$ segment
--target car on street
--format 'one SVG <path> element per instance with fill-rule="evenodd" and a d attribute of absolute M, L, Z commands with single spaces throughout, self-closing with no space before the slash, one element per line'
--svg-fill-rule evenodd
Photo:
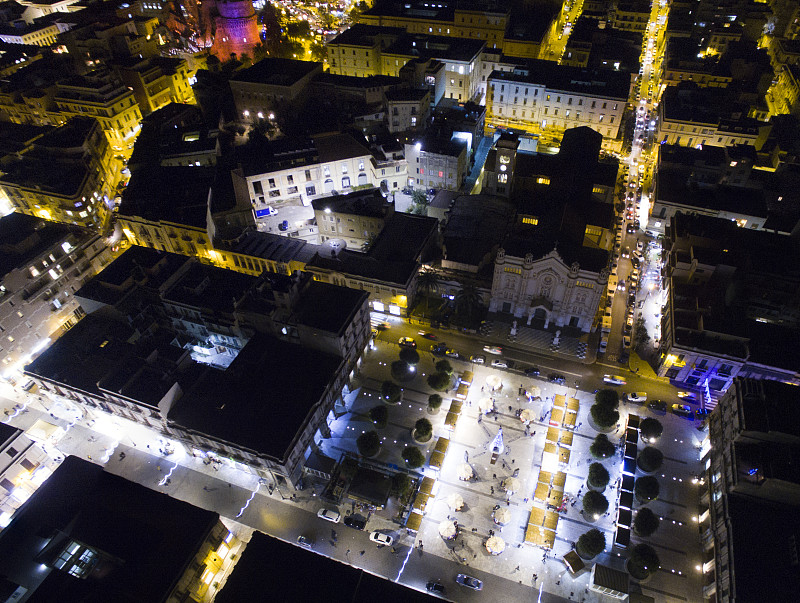
<path fill-rule="evenodd" d="M 695 418 L 699 420 L 703 420 L 704 419 L 709 415 L 711 411 L 709 409 L 705 408 L 699 408 L 695 410 Z"/>
<path fill-rule="evenodd" d="M 385 330 L 390 329 L 391 325 L 389 323 L 385 322 L 383 322 L 376 326 L 377 329 L 380 330 Z"/>
<path fill-rule="evenodd" d="M 540 370 L 538 367 L 532 366 L 524 369 L 524 374 L 529 377 L 536 377 L 540 375 Z"/>
<path fill-rule="evenodd" d="M 369 537 L 370 541 L 371 541 L 384 546 L 390 546 L 393 544 L 394 540 L 392 536 L 375 531 L 373 531 Z"/>
<path fill-rule="evenodd" d="M 487 358 L 483 355 L 474 355 L 470 357 L 470 361 L 476 364 L 485 364 Z"/>
<path fill-rule="evenodd" d="M 343 523 L 347 526 L 359 530 L 363 530 L 366 526 L 366 521 L 364 518 L 357 515 L 350 515 L 346 516 Z"/>
<path fill-rule="evenodd" d="M 632 392 L 627 394 L 627 401 L 631 403 L 641 404 L 647 401 L 647 392 Z"/>
<path fill-rule="evenodd" d="M 483 351 L 493 354 L 498 355 L 502 354 L 502 348 L 498 346 L 488 346 L 488 345 L 483 347 Z"/>
<path fill-rule="evenodd" d="M 692 392 L 680 391 L 676 394 L 679 398 L 692 401 L 697 399 L 696 394 Z"/>
<path fill-rule="evenodd" d="M 672 412 L 678 416 L 687 417 L 693 417 L 694 414 L 690 406 L 686 405 L 678 404 L 673 404 L 671 407 Z"/>
<path fill-rule="evenodd" d="M 628 348 L 632 347 L 631 346 L 631 336 L 629 335 L 624 335 L 623 338 L 623 347 Z"/>
<path fill-rule="evenodd" d="M 607 374 L 603 376 L 603 382 L 613 385 L 626 385 L 626 380 L 624 377 L 616 375 L 609 375 Z"/>
<path fill-rule="evenodd" d="M 371 331 L 371 334 L 373 338 L 377 337 L 379 333 L 378 329 L 374 329 L 374 327 Z"/>
<path fill-rule="evenodd" d="M 303 535 L 299 535 L 297 539 L 297 543 L 301 546 L 308 549 L 312 549 L 314 544 L 314 540 L 309 537 Z"/>
<path fill-rule="evenodd" d="M 339 512 L 335 510 L 327 509 L 323 508 L 318 511 L 317 516 L 320 518 L 333 523 L 339 523 L 341 516 Z"/>
<path fill-rule="evenodd" d="M 36 385 L 36 383 L 32 380 L 28 380 L 22 387 L 22 389 L 26 392 L 30 392 Z"/>
<path fill-rule="evenodd" d="M 432 340 L 436 340 L 438 338 L 435 334 L 423 331 L 419 331 L 417 334 L 426 339 Z"/>
<path fill-rule="evenodd" d="M 433 355 L 440 356 L 444 355 L 448 348 L 446 343 L 441 342 L 431 346 L 431 352 Z"/>
<path fill-rule="evenodd" d="M 657 399 L 655 400 L 651 400 L 647 405 L 649 409 L 655 411 L 666 412 L 667 408 L 666 402 Z"/>
<path fill-rule="evenodd" d="M 440 582 L 436 581 L 429 581 L 426 585 L 426 590 L 431 593 L 439 594 L 440 595 L 444 595 L 445 591 L 445 587 Z"/>
<path fill-rule="evenodd" d="M 482 589 L 483 585 L 482 581 L 476 578 L 469 576 L 465 574 L 458 574 L 455 579 L 456 583 L 471 589 L 478 591 Z"/>
<path fill-rule="evenodd" d="M 622 257 L 625 258 L 629 258 L 630 256 L 630 249 L 627 247 L 625 247 L 622 252 Z"/>
<path fill-rule="evenodd" d="M 415 348 L 418 346 L 417 345 L 414 339 L 409 337 L 401 337 L 398 342 L 399 346 L 406 347 Z"/>
<path fill-rule="evenodd" d="M 566 381 L 566 380 L 565 376 L 560 374 L 554 373 L 548 375 L 548 380 L 553 383 L 559 384 L 560 385 L 564 385 Z"/>
<path fill-rule="evenodd" d="M 496 359 L 491 362 L 491 366 L 495 368 L 504 368 L 502 369 L 508 368 L 508 364 L 503 360 Z"/>
<path fill-rule="evenodd" d="M 455 358 L 459 358 L 460 356 L 458 352 L 453 349 L 448 349 L 444 352 L 447 357 Z"/>

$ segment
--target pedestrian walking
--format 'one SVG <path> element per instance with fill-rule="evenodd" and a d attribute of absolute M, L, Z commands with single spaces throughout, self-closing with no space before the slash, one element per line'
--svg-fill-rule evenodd
<path fill-rule="evenodd" d="M 489 487 L 491 488 L 491 494 L 492 494 L 496 493 L 494 492 L 494 488 L 493 486 Z"/>
<path fill-rule="evenodd" d="M 361 550 L 363 551 L 360 551 L 360 556 L 363 556 L 365 554 L 365 550 Z"/>
<path fill-rule="evenodd" d="M 494 474 L 493 475 L 493 479 L 496 479 L 497 477 L 496 473 Z"/>

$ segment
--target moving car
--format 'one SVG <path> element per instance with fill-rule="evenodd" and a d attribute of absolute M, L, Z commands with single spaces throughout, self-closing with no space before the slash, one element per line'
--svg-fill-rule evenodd
<path fill-rule="evenodd" d="M 498 355 L 502 354 L 502 348 L 498 346 L 483 346 L 483 351 L 493 354 Z"/>
<path fill-rule="evenodd" d="M 401 337 L 398 342 L 399 345 L 405 347 L 416 348 L 416 344 L 415 340 L 409 337 Z"/>
<path fill-rule="evenodd" d="M 359 530 L 363 530 L 366 525 L 366 520 L 362 517 L 355 515 L 350 515 L 345 518 L 343 523 L 347 526 Z"/>
<path fill-rule="evenodd" d="M 435 334 L 423 331 L 419 331 L 418 334 L 419 335 L 424 338 L 431 340 L 435 340 L 438 338 Z"/>
<path fill-rule="evenodd" d="M 314 540 L 309 537 L 301 535 L 297 539 L 297 543 L 302 546 L 308 549 L 312 549 L 314 544 Z"/>
<path fill-rule="evenodd" d="M 472 589 L 477 591 L 481 590 L 483 585 L 482 581 L 476 578 L 463 574 L 458 574 L 455 579 L 456 583 L 461 585 Z"/>
<path fill-rule="evenodd" d="M 624 377 L 616 375 L 609 375 L 607 374 L 603 376 L 603 382 L 613 385 L 626 385 L 626 380 Z"/>
<path fill-rule="evenodd" d="M 486 360 L 486 357 L 482 355 L 474 355 L 470 357 L 471 362 L 475 363 L 476 364 L 485 364 Z"/>
<path fill-rule="evenodd" d="M 491 362 L 491 366 L 495 368 L 508 368 L 508 366 L 506 362 L 502 360 L 496 359 Z"/>
<path fill-rule="evenodd" d="M 426 588 L 428 592 L 434 593 L 442 595 L 445 593 L 445 587 L 440 582 L 436 581 L 430 581 L 426 583 Z"/>
<path fill-rule="evenodd" d="M 548 376 L 549 381 L 563 386 L 566 381 L 566 379 L 564 375 L 553 373 Z"/>
<path fill-rule="evenodd" d="M 696 400 L 696 394 L 692 392 L 679 391 L 677 394 L 678 397 L 682 399 L 689 400 Z"/>
<path fill-rule="evenodd" d="M 338 511 L 323 508 L 318 511 L 317 516 L 320 518 L 333 523 L 339 523 L 341 516 Z"/>
<path fill-rule="evenodd" d="M 369 539 L 371 541 L 384 546 L 391 546 L 395 540 L 390 536 L 380 532 L 375 531 L 370 534 Z"/>
<path fill-rule="evenodd" d="M 677 404 L 673 404 L 671 407 L 673 413 L 679 416 L 688 417 L 693 417 L 694 414 L 690 406 L 686 405 Z"/>
<path fill-rule="evenodd" d="M 646 402 L 647 398 L 647 392 L 632 392 L 627 394 L 627 398 L 628 402 L 640 404 Z"/>
<path fill-rule="evenodd" d="M 695 418 L 699 420 L 703 420 L 704 419 L 709 415 L 711 411 L 709 409 L 705 408 L 699 408 L 695 410 Z"/>

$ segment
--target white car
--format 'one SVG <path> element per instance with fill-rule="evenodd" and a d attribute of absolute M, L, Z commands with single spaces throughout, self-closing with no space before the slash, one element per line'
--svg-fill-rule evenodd
<path fill-rule="evenodd" d="M 498 346 L 483 346 L 483 351 L 493 354 L 498 355 L 502 354 L 502 348 Z"/>
<path fill-rule="evenodd" d="M 627 394 L 627 398 L 628 402 L 641 404 L 647 401 L 647 392 L 632 392 Z"/>
<path fill-rule="evenodd" d="M 508 366 L 506 362 L 502 360 L 493 360 L 491 364 L 492 367 L 497 368 L 508 368 Z"/>
<path fill-rule="evenodd" d="M 384 546 L 391 546 L 394 541 L 392 537 L 386 534 L 375 531 L 370 534 L 369 538 L 371 541 Z"/>
<path fill-rule="evenodd" d="M 609 375 L 607 374 L 603 376 L 603 382 L 614 385 L 625 385 L 626 383 L 625 378 L 617 375 Z"/>
<path fill-rule="evenodd" d="M 340 513 L 336 510 L 324 509 L 325 508 L 318 510 L 317 516 L 320 518 L 333 523 L 337 523 L 340 521 L 341 517 Z"/>
<path fill-rule="evenodd" d="M 486 360 L 485 356 L 481 355 L 472 355 L 470 359 L 472 363 L 479 364 L 484 364 Z"/>

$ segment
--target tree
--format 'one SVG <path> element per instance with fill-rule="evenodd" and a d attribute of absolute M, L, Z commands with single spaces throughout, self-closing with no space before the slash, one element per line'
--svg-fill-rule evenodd
<path fill-rule="evenodd" d="M 642 471 L 650 473 L 659 469 L 663 462 L 663 453 L 658 449 L 654 447 L 648 446 L 639 453 L 637 460 L 637 464 Z"/>
<path fill-rule="evenodd" d="M 416 421 L 414 431 L 414 435 L 415 439 L 421 442 L 427 441 L 431 438 L 432 434 L 432 425 L 430 421 L 425 418 L 421 418 Z"/>
<path fill-rule="evenodd" d="M 410 381 L 414 376 L 415 372 L 415 368 L 402 360 L 398 360 L 391 363 L 390 367 L 392 378 L 397 381 L 404 382 Z"/>
<path fill-rule="evenodd" d="M 576 551 L 583 559 L 591 559 L 604 551 L 606 543 L 605 534 L 597 529 L 594 528 L 581 535 L 576 543 Z"/>
<path fill-rule="evenodd" d="M 649 537 L 657 530 L 660 524 L 660 518 L 647 507 L 642 507 L 637 513 L 633 523 L 633 528 L 636 534 L 643 537 Z"/>
<path fill-rule="evenodd" d="M 607 469 L 602 464 L 595 462 L 590 465 L 587 480 L 588 485 L 592 488 L 600 490 L 604 489 L 610 480 L 610 475 Z"/>
<path fill-rule="evenodd" d="M 638 580 L 643 580 L 658 570 L 660 566 L 660 560 L 655 550 L 650 546 L 646 544 L 636 544 L 633 548 L 627 563 L 627 568 L 632 577 Z"/>
<path fill-rule="evenodd" d="M 383 381 L 381 388 L 381 395 L 383 400 L 391 404 L 397 403 L 400 399 L 402 392 L 401 388 L 398 385 L 391 381 Z"/>
<path fill-rule="evenodd" d="M 602 493 L 592 490 L 590 490 L 584 495 L 582 503 L 584 513 L 590 517 L 597 519 L 608 510 L 609 502 Z"/>
<path fill-rule="evenodd" d="M 420 356 L 416 349 L 405 347 L 400 350 L 399 354 L 399 358 L 404 362 L 410 365 L 417 365 L 420 360 Z"/>
<path fill-rule="evenodd" d="M 596 458 L 601 459 L 605 459 L 610 457 L 614 454 L 616 449 L 613 443 L 611 443 L 606 434 L 598 434 L 590 447 L 590 453 Z"/>
<path fill-rule="evenodd" d="M 651 443 L 655 442 L 663 433 L 663 426 L 657 419 L 648 417 L 643 420 L 640 425 L 640 432 L 644 440 Z"/>
<path fill-rule="evenodd" d="M 447 374 L 448 376 L 453 374 L 454 370 L 450 362 L 446 358 L 438 361 L 435 365 L 436 371 Z"/>
<path fill-rule="evenodd" d="M 417 290 L 426 293 L 426 311 L 428 308 L 430 294 L 437 292 L 439 288 L 440 284 L 439 278 L 436 272 L 432 269 L 426 269 L 419 272 L 417 279 Z"/>
<path fill-rule="evenodd" d="M 608 389 L 602 389 L 595 394 L 595 403 L 601 405 L 616 409 L 619 407 L 619 396 L 616 390 Z"/>
<path fill-rule="evenodd" d="M 656 499 L 659 495 L 660 489 L 659 483 L 654 476 L 645 476 L 636 479 L 634 486 L 634 493 L 638 499 L 645 502 L 649 502 Z"/>
<path fill-rule="evenodd" d="M 401 498 L 402 498 L 408 495 L 411 489 L 412 482 L 410 477 L 405 473 L 397 473 L 392 476 L 392 486 L 391 491 Z"/>
<path fill-rule="evenodd" d="M 377 454 L 380 449 L 380 438 L 376 432 L 371 430 L 364 433 L 359 436 L 356 441 L 359 452 L 362 456 L 371 457 Z"/>
<path fill-rule="evenodd" d="M 477 317 L 478 310 L 481 303 L 481 298 L 476 287 L 469 283 L 463 283 L 455 296 L 455 314 L 467 323 L 473 322 Z"/>
<path fill-rule="evenodd" d="M 619 412 L 613 408 L 613 407 L 601 404 L 595 404 L 591 407 L 590 412 L 591 416 L 595 424 L 602 429 L 609 428 L 616 424 L 619 419 Z"/>
<path fill-rule="evenodd" d="M 437 391 L 445 391 L 450 385 L 451 380 L 451 376 L 445 373 L 439 372 L 428 375 L 427 381 L 428 385 L 433 389 Z"/>
<path fill-rule="evenodd" d="M 637 320 L 632 341 L 633 347 L 638 350 L 646 345 L 650 340 L 650 336 L 647 331 L 644 317 L 640 316 Z"/>
<path fill-rule="evenodd" d="M 388 419 L 388 411 L 386 406 L 377 406 L 372 408 L 369 412 L 370 419 L 377 428 L 383 428 L 386 426 Z"/>
<path fill-rule="evenodd" d="M 433 412 L 438 411 L 442 404 L 443 400 L 442 396 L 438 394 L 431 394 L 428 399 L 428 406 L 429 410 Z"/>
<path fill-rule="evenodd" d="M 425 461 L 425 457 L 418 447 L 410 446 L 403 451 L 402 456 L 408 467 L 413 469 L 421 467 Z"/>
<path fill-rule="evenodd" d="M 422 189 L 413 189 L 411 195 L 412 203 L 426 207 L 430 204 L 426 192 Z"/>

